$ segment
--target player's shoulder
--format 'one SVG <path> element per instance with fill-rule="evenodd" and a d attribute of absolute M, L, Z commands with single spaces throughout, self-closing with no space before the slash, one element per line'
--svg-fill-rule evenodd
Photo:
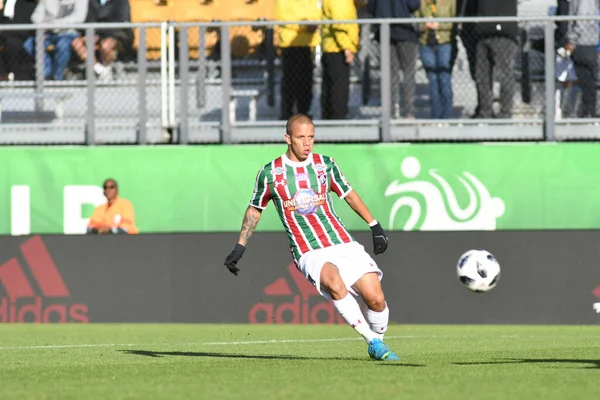
<path fill-rule="evenodd" d="M 275 168 L 276 164 L 277 166 L 277 161 L 281 159 L 282 157 L 280 156 L 268 162 L 262 166 L 259 170 L 259 174 L 261 173 L 268 174 L 272 173 Z"/>
<path fill-rule="evenodd" d="M 335 163 L 334 159 L 333 157 L 322 154 L 315 154 L 316 158 L 322 160 L 322 163 L 326 165 L 326 166 L 330 166 Z"/>

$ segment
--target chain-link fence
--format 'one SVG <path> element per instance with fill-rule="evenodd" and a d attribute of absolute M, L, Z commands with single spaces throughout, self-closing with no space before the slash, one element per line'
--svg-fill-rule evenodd
<path fill-rule="evenodd" d="M 290 25 L 269 21 L 190 23 L 83 24 L 73 27 L 73 35 L 61 38 L 29 25 L 0 26 L 0 88 L 2 141 L 19 142 L 24 129 L 44 134 L 28 136 L 30 141 L 63 142 L 216 142 L 281 140 L 281 128 L 292 112 L 311 114 L 328 140 L 382 140 L 559 139 L 571 137 L 590 138 L 600 136 L 593 124 L 597 122 L 599 17 L 497 18 L 451 18 L 395 20 L 364 18 L 346 21 L 305 21 Z M 398 31 L 413 32 L 409 35 L 398 35 Z"/>
<path fill-rule="evenodd" d="M 166 37 L 166 24 L 119 24 L 86 24 L 58 30 L 43 30 L 38 27 L 20 25 L 0 26 L 0 126 L 4 142 L 61 143 L 96 142 L 138 142 L 141 135 L 161 142 L 163 129 L 167 124 L 161 118 L 163 107 L 161 87 L 167 76 L 159 70 L 162 45 L 161 37 Z"/>

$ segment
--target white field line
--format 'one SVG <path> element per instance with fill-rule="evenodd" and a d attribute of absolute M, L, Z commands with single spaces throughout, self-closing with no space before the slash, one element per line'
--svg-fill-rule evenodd
<path fill-rule="evenodd" d="M 110 343 L 88 344 L 74 344 L 52 345 L 16 346 L 0 346 L 0 350 L 19 350 L 42 349 L 60 349 L 83 348 L 121 347 L 149 346 L 164 345 L 206 346 L 250 345 L 265 344 L 298 344 L 307 343 L 330 342 L 364 340 L 362 337 L 354 337 L 350 338 L 347 337 L 343 338 L 306 339 L 280 340 L 268 340 L 246 341 L 201 342 L 167 342 L 145 343 Z M 436 336 L 422 336 L 403 335 L 399 336 L 386 336 L 385 339 L 403 339 L 426 338 L 436 338 Z"/>
<path fill-rule="evenodd" d="M 0 346 L 0 351 L 5 350 L 25 350 L 50 349 L 100 348 L 119 347 L 156 346 L 215 346 L 248 345 L 273 344 L 294 344 L 349 341 L 360 341 L 365 340 L 361 337 L 344 337 L 340 338 L 302 339 L 276 340 L 260 340 L 238 341 L 204 342 L 165 342 L 143 343 L 115 343 L 81 344 L 40 345 L 24 346 Z M 463 335 L 398 335 L 394 336 L 385 336 L 385 341 L 396 339 L 472 339 L 477 340 L 479 336 Z M 600 339 L 600 336 L 552 336 L 553 339 Z M 533 337 L 518 335 L 498 335 L 495 339 L 510 339 L 519 338 L 524 339 Z"/>

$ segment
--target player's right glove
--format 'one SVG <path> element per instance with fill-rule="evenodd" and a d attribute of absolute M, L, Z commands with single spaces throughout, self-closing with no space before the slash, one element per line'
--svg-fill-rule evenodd
<path fill-rule="evenodd" d="M 371 227 L 373 239 L 374 249 L 374 253 L 375 255 L 383 253 L 387 249 L 388 245 L 388 239 L 383 229 L 379 223 Z"/>
<path fill-rule="evenodd" d="M 225 261 L 224 265 L 228 268 L 230 272 L 237 276 L 240 269 L 236 266 L 237 262 L 241 259 L 243 254 L 245 250 L 245 246 L 241 245 L 242 244 L 237 243 L 234 249 L 228 256 Z"/>

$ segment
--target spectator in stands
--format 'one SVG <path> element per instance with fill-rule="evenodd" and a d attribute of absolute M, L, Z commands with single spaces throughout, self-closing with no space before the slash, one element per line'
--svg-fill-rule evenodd
<path fill-rule="evenodd" d="M 594 19 L 586 20 L 569 21 L 565 49 L 572 54 L 572 58 L 578 81 L 578 85 L 581 89 L 582 93 L 581 109 L 577 112 L 579 117 L 588 118 L 596 118 L 597 84 L 598 65 L 597 54 L 597 47 L 599 39 L 599 32 L 598 21 Z M 569 9 L 569 15 L 576 16 L 586 16 L 595 17 L 598 13 L 600 5 L 598 0 L 570 0 Z"/>
<path fill-rule="evenodd" d="M 133 44 L 133 31 L 127 27 L 120 29 L 102 29 L 96 31 L 95 42 L 100 45 L 99 56 L 94 65 L 94 71 L 100 80 L 105 81 L 109 81 L 114 78 L 113 63 L 117 58 L 119 52 L 124 52 L 130 50 Z M 116 23 L 131 22 L 131 14 L 129 0 L 89 0 L 89 9 L 86 22 L 93 23 Z M 85 37 L 81 37 L 73 40 L 73 48 L 80 59 L 85 62 L 87 57 Z"/>
<path fill-rule="evenodd" d="M 281 88 L 281 104 L 280 119 L 287 120 L 295 113 L 310 114 L 313 92 L 313 49 L 320 44 L 320 36 L 317 25 L 300 25 L 291 23 L 279 26 L 279 46 L 281 50 L 281 65 L 282 69 Z M 276 0 L 276 21 L 302 21 L 321 20 L 321 10 L 317 0 Z"/>
<path fill-rule="evenodd" d="M 476 49 L 478 40 L 475 23 L 458 23 L 453 25 L 453 35 L 454 37 L 452 41 L 453 49 L 451 69 L 453 69 L 458 53 L 458 43 L 457 38 L 459 36 L 466 53 L 471 78 L 475 83 L 476 79 L 475 67 L 476 69 Z M 477 0 L 457 0 L 457 17 L 475 17 L 477 14 Z M 479 113 L 479 100 L 475 111 L 475 115 Z"/>
<path fill-rule="evenodd" d="M 516 90 L 516 84 L 512 69 L 517 49 L 518 27 L 517 22 L 479 22 L 475 28 L 478 39 L 476 51 L 476 83 L 480 108 L 475 118 L 493 118 L 493 88 L 492 83 L 494 67 L 501 85 L 500 98 L 501 109 L 498 118 L 511 118 Z M 517 16 L 517 0 L 478 0 L 477 7 L 477 14 L 482 17 Z"/>
<path fill-rule="evenodd" d="M 555 23 L 556 27 L 555 32 L 555 48 L 558 49 L 565 46 L 567 43 L 567 36 L 569 25 L 569 21 L 556 21 Z M 570 11 L 570 0 L 557 0 L 557 4 L 554 16 L 565 16 L 569 15 Z M 540 51 L 543 51 L 543 44 L 540 49 Z"/>
<path fill-rule="evenodd" d="M 416 65 L 419 43 L 419 32 L 415 24 L 392 24 L 391 29 L 391 70 L 392 112 L 394 118 L 400 118 L 402 114 L 405 118 L 414 119 L 414 102 Z M 377 18 L 411 18 L 416 11 L 420 9 L 421 0 L 369 0 L 368 7 L 371 15 Z M 375 27 L 375 39 L 380 41 L 379 29 Z M 400 106 L 400 86 L 402 90 L 402 113 Z M 401 86 L 400 84 L 399 71 L 402 71 L 403 78 Z"/>
<path fill-rule="evenodd" d="M 92 234 L 136 234 L 140 232 L 135 225 L 134 209 L 130 201 L 120 197 L 117 182 L 113 179 L 106 179 L 103 184 L 104 194 L 108 202 L 95 208 L 90 219 L 87 229 L 87 233 Z"/>
<path fill-rule="evenodd" d="M 31 18 L 31 22 L 37 25 L 41 25 L 50 27 L 45 33 L 44 46 L 46 50 L 44 64 L 45 79 L 64 80 L 64 72 L 72 56 L 72 43 L 75 38 L 79 36 L 78 32 L 72 28 L 51 28 L 52 25 L 80 24 L 84 22 L 87 14 L 88 7 L 86 1 L 82 0 L 41 0 L 38 4 Z M 35 36 L 31 36 L 24 42 L 24 47 L 29 55 L 35 59 Z"/>
<path fill-rule="evenodd" d="M 33 73 L 33 63 L 23 46 L 27 37 L 35 34 L 35 31 L 29 31 L 22 30 L 18 31 L 0 31 L 0 39 L 3 49 L 0 53 L 0 80 L 32 80 L 34 76 Z M 32 15 L 37 5 L 37 0 L 0 0 L 0 7 L 1 13 L 0 22 L 3 24 L 30 24 Z"/>
<path fill-rule="evenodd" d="M 350 68 L 359 49 L 359 26 L 355 23 L 347 24 L 325 24 L 322 28 L 322 46 L 323 50 L 322 61 L 322 79 L 321 102 L 322 119 L 328 120 L 335 119 L 345 119 L 349 112 L 348 107 L 350 79 Z M 354 0 L 322 0 L 323 20 L 356 20 L 358 15 Z"/>
<path fill-rule="evenodd" d="M 417 16 L 430 19 L 430 21 L 421 24 L 421 38 L 420 55 L 429 83 L 429 90 L 431 114 L 432 119 L 448 119 L 452 117 L 452 86 L 451 77 L 452 47 L 451 40 L 452 22 L 440 23 L 436 22 L 435 18 L 451 18 L 456 16 L 456 0 L 423 0 L 420 10 L 417 12 Z"/>

